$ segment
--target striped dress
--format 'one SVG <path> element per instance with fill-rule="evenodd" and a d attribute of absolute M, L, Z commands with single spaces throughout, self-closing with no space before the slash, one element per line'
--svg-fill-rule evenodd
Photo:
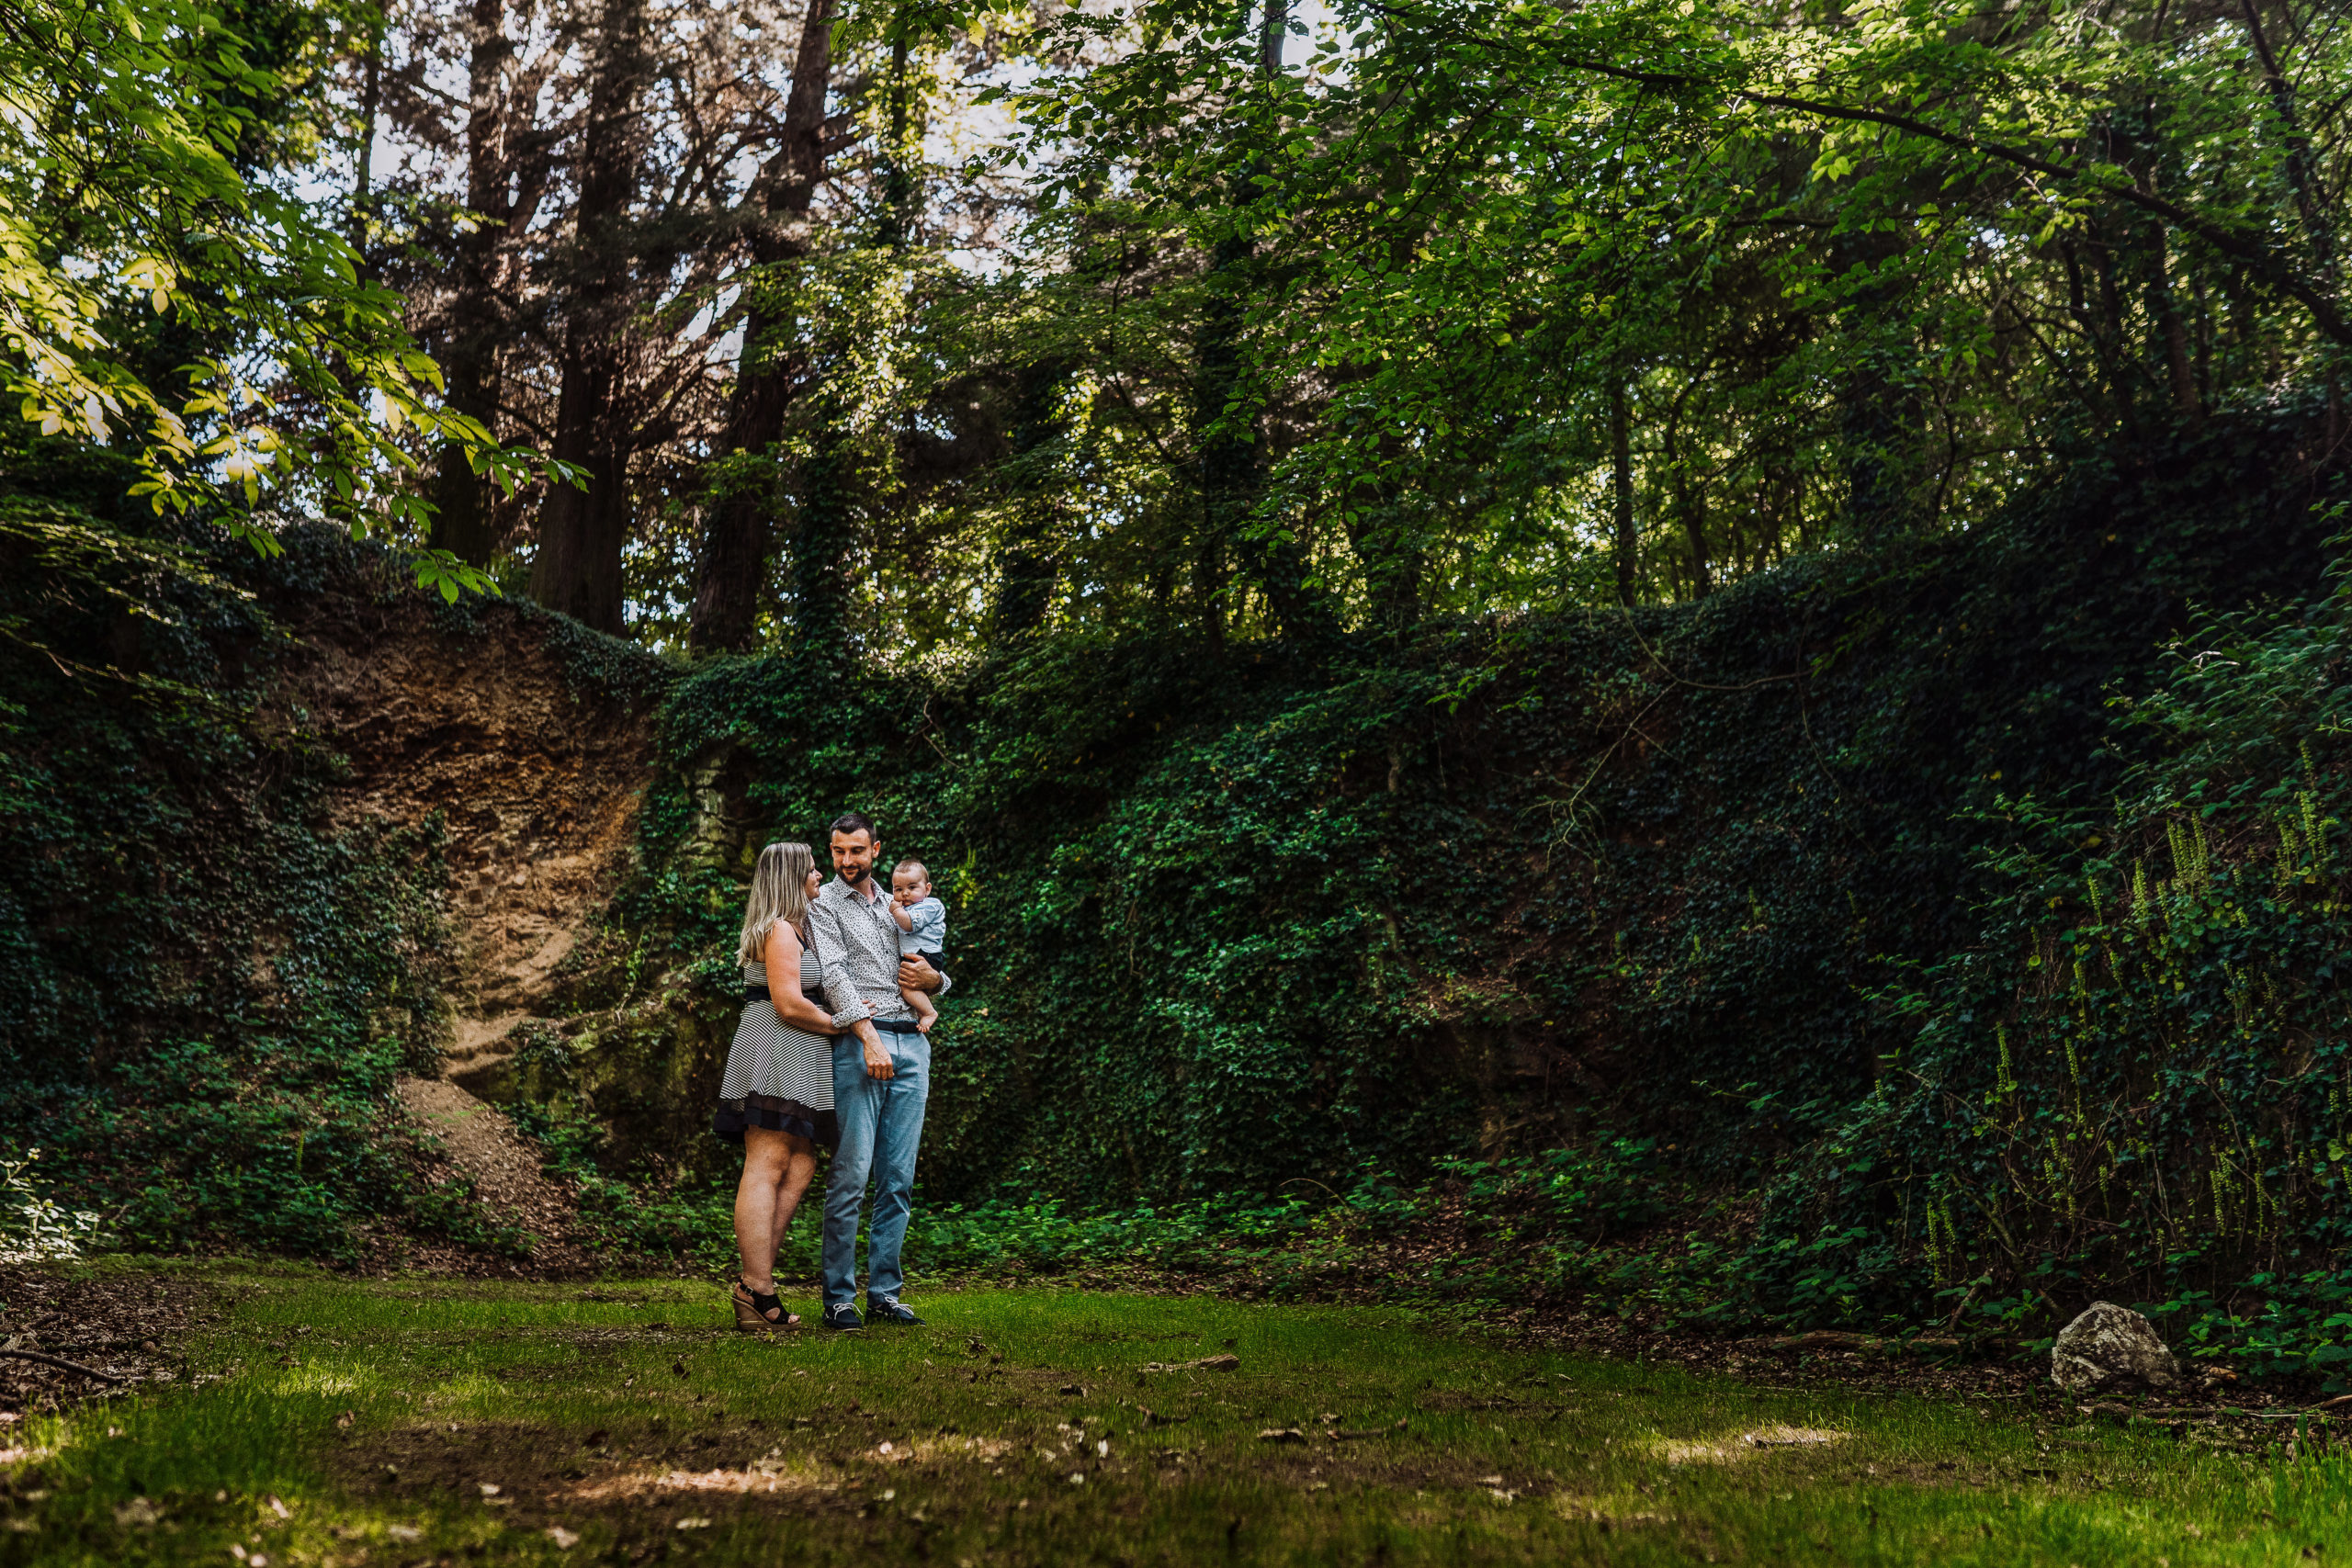
<path fill-rule="evenodd" d="M 727 1060 L 713 1131 L 720 1137 L 739 1144 L 749 1126 L 793 1134 L 832 1148 L 839 1143 L 838 1123 L 834 1109 L 832 1037 L 810 1032 L 782 1021 L 763 992 L 768 983 L 764 965 L 756 960 L 742 966 L 744 983 L 755 995 L 746 1002 Z M 821 970 L 813 951 L 804 946 L 800 957 L 801 993 L 813 1000 L 821 998 Z"/>

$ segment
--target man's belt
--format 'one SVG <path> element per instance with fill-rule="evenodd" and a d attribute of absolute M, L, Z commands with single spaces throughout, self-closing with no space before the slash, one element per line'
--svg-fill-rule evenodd
<path fill-rule="evenodd" d="M 904 1021 L 888 1021 L 877 1019 L 871 1021 L 877 1031 L 902 1034 L 922 1032 L 919 1024 L 911 1019 Z M 746 985 L 743 998 L 748 1003 L 771 1000 L 770 988 L 763 985 Z"/>

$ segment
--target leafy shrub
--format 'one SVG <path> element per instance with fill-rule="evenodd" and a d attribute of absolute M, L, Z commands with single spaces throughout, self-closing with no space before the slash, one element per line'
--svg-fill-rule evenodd
<path fill-rule="evenodd" d="M 1508 1217 L 1505 1223 L 1600 1238 L 1652 1224 L 1668 1213 L 1668 1194 L 1658 1168 L 1658 1139 L 1604 1138 L 1596 1148 L 1556 1148 L 1537 1154 L 1483 1160 L 1448 1159 L 1438 1162 L 1439 1171 L 1464 1180 L 1465 1200 L 1474 1209 Z"/>
<path fill-rule="evenodd" d="M 101 1216 L 95 1212 L 66 1209 L 34 1182 L 30 1173 L 41 1152 L 35 1147 L 17 1159 L 0 1158 L 0 1264 L 71 1260 L 103 1239 Z"/>

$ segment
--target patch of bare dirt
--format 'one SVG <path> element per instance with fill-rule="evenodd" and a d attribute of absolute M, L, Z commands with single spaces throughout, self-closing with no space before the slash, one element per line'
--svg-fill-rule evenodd
<path fill-rule="evenodd" d="M 184 1352 L 185 1337 L 208 1315 L 209 1301 L 203 1286 L 172 1274 L 28 1266 L 0 1266 L 0 1348 L 77 1363 L 107 1377 L 98 1377 L 13 1355 L 0 1357 L 0 1453 L 16 1447 L 11 1429 L 28 1413 L 46 1412 L 144 1384 L 175 1382 L 191 1375 Z"/>
<path fill-rule="evenodd" d="M 1724 1464 L 1742 1462 L 1770 1450 L 1825 1446 L 1843 1440 L 1847 1434 L 1832 1429 L 1797 1427 L 1778 1424 L 1733 1432 L 1704 1439 L 1664 1440 L 1656 1445 L 1657 1453 L 1669 1464 L 1702 1462 Z"/>
<path fill-rule="evenodd" d="M 452 1167 L 471 1179 L 482 1209 L 492 1221 L 514 1225 L 537 1238 L 528 1270 L 537 1275 L 568 1275 L 587 1272 L 594 1261 L 577 1234 L 576 1206 L 570 1188 L 544 1174 L 539 1147 L 518 1134 L 503 1111 L 448 1081 L 403 1077 L 395 1083 L 395 1094 L 422 1129 L 437 1140 Z M 443 1271 L 477 1272 L 481 1261 L 458 1248 L 448 1258 L 412 1253 L 409 1260 Z M 524 1273 L 523 1267 L 514 1264 L 503 1271 Z"/>
<path fill-rule="evenodd" d="M 605 1519 L 628 1541 L 675 1540 L 674 1531 L 743 1517 L 884 1518 L 887 1504 L 914 1481 L 934 1512 L 985 1506 L 1069 1484 L 1069 1474 L 1151 1472 L 1171 1480 L 1241 1470 L 1317 1491 L 1345 1483 L 1406 1488 L 1476 1486 L 1496 1482 L 1442 1453 L 1378 1451 L 1378 1446 L 1329 1444 L 1275 1450 L 1159 1447 L 1124 1423 L 1050 1426 L 1051 1413 L 1006 1412 L 1000 1430 L 977 1434 L 858 1408 L 825 1409 L 813 1417 L 746 1417 L 718 1404 L 657 1404 L 648 1401 L 643 1413 L 582 1432 L 523 1423 L 427 1421 L 340 1442 L 334 1463 L 348 1483 L 383 1505 L 444 1506 L 452 1496 L 494 1513 L 509 1529 L 577 1529 L 590 1516 Z"/>
<path fill-rule="evenodd" d="M 713 1411 L 679 1417 L 663 1416 L 580 1433 L 516 1423 L 426 1422 L 343 1444 L 335 1465 L 353 1484 L 387 1505 L 411 1501 L 440 1507 L 454 1495 L 496 1512 L 510 1528 L 538 1529 L 600 1513 L 624 1528 L 639 1523 L 655 1540 L 671 1534 L 677 1517 L 731 1516 L 743 1510 L 854 1508 L 863 1503 L 854 1472 L 809 1454 L 791 1427 Z"/>

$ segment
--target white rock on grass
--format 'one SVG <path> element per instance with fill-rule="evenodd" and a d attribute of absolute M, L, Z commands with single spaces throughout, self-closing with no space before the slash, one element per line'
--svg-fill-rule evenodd
<path fill-rule="evenodd" d="M 2143 1314 L 2103 1301 L 2090 1306 L 2059 1333 L 2052 1355 L 2052 1381 L 2071 1393 L 2086 1393 L 2171 1389 L 2180 1382 L 2177 1361 Z"/>

